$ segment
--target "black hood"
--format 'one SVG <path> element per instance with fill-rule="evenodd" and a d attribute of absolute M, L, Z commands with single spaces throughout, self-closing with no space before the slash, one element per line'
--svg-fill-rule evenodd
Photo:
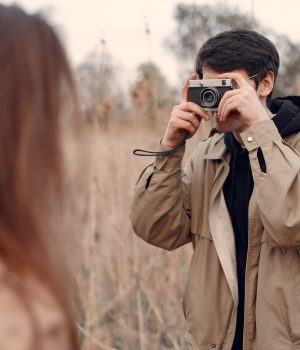
<path fill-rule="evenodd" d="M 281 135 L 283 138 L 296 133 L 300 131 L 300 96 L 289 96 L 283 97 L 273 99 L 270 104 L 269 108 L 272 113 L 276 114 L 273 119 L 274 122 Z"/>

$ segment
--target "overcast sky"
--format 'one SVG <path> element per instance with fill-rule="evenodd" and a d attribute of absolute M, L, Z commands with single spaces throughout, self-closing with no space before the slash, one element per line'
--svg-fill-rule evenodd
<path fill-rule="evenodd" d="M 149 56 L 149 47 L 145 32 L 145 15 L 150 26 L 151 36 L 150 47 L 151 59 L 158 64 L 166 77 L 173 84 L 178 83 L 178 63 L 172 53 L 166 49 L 163 42 L 175 29 L 174 13 L 175 5 L 180 1 L 169 0 L 56 0 L 20 0 L 16 2 L 30 12 L 43 8 L 50 9 L 52 22 L 61 28 L 64 35 L 64 40 L 70 59 L 74 65 L 79 64 L 95 48 L 100 46 L 100 40 L 105 38 L 105 50 L 111 54 L 114 62 L 118 67 L 118 72 L 123 72 L 120 77 L 133 82 L 135 70 L 139 63 L 146 61 Z M 288 35 L 294 40 L 300 42 L 300 27 L 299 22 L 300 0 L 223 0 L 229 6 L 238 7 L 242 12 L 251 13 L 254 4 L 254 15 L 266 26 Z M 181 2 L 186 3 L 205 4 L 203 3 L 217 4 L 219 0 L 203 0 L 187 1 L 183 0 Z M 11 4 L 13 1 L 1 1 L 5 4 Z"/>

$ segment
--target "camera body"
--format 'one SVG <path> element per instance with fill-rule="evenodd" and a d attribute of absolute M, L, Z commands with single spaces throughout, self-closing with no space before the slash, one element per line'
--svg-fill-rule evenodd
<path fill-rule="evenodd" d="M 196 103 L 198 105 L 203 109 L 207 111 L 217 111 L 219 103 L 226 91 L 233 90 L 235 87 L 234 81 L 231 79 L 203 79 L 201 80 L 189 80 L 188 97 L 188 101 Z"/>

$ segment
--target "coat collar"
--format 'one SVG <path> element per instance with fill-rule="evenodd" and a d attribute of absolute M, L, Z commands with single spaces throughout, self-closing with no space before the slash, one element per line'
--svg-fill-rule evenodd
<path fill-rule="evenodd" d="M 204 159 L 213 160 L 225 160 L 226 148 L 224 141 L 224 134 L 214 134 L 213 138 L 215 139 L 211 144 L 211 145 L 207 151 L 206 156 L 205 154 Z"/>

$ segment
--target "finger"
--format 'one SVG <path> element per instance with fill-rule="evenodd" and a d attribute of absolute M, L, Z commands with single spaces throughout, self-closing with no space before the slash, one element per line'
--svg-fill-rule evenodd
<path fill-rule="evenodd" d="M 246 79 L 239 73 L 228 72 L 226 73 L 221 74 L 216 78 L 221 79 L 232 79 L 237 83 L 240 88 L 248 87 L 250 83 L 249 83 L 248 79 Z"/>
<path fill-rule="evenodd" d="M 173 117 L 188 121 L 193 124 L 193 125 L 197 130 L 200 125 L 200 121 L 194 113 L 181 111 L 177 110 L 176 112 L 175 110 Z"/>
<path fill-rule="evenodd" d="M 206 119 L 204 120 L 209 120 L 210 118 L 209 114 L 199 106 L 195 103 L 191 102 L 184 102 L 174 107 L 173 110 L 177 110 L 176 109 L 188 112 L 192 112 L 194 113 L 201 118 Z"/>
<path fill-rule="evenodd" d="M 189 135 L 192 136 L 196 133 L 197 129 L 188 121 L 180 119 L 177 119 L 176 124 L 176 128 L 182 130 L 188 131 Z"/>
<path fill-rule="evenodd" d="M 229 99 L 240 94 L 240 89 L 234 89 L 236 90 L 232 90 L 225 92 L 225 93 L 222 98 L 219 104 L 218 109 L 218 114 L 221 115 L 222 115 L 222 110 L 224 105 L 228 100 Z"/>
<path fill-rule="evenodd" d="M 233 113 L 238 112 L 238 105 L 236 100 L 235 99 L 231 99 L 226 102 L 226 103 L 223 107 L 222 113 L 220 116 L 220 120 L 221 122 L 225 122 L 227 120 L 229 115 Z"/>
<path fill-rule="evenodd" d="M 197 75 L 196 73 L 192 73 L 194 74 L 190 75 L 183 85 L 182 90 L 182 101 L 186 102 L 188 97 L 188 90 L 189 84 L 189 80 L 193 80 L 197 79 Z"/>

